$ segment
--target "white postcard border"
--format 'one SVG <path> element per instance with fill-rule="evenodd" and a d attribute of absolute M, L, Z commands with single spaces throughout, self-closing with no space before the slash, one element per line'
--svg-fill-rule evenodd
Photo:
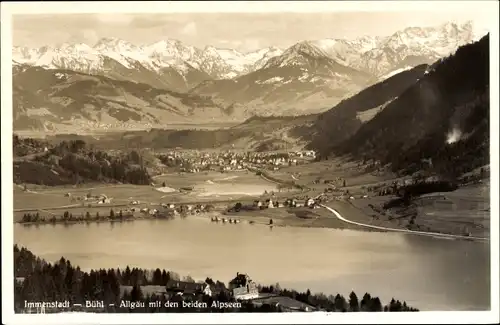
<path fill-rule="evenodd" d="M 499 135 L 498 131 L 499 75 L 498 1 L 338 1 L 279 1 L 255 2 L 237 1 L 204 2 L 191 1 L 139 2 L 34 2 L 1 3 L 1 32 L 2 84 L 1 101 L 2 117 L 1 121 L 2 143 L 1 161 L 2 191 L 2 318 L 3 324 L 94 324 L 133 324 L 148 323 L 152 324 L 201 323 L 215 324 L 252 323 L 347 323 L 351 324 L 358 323 L 419 323 L 423 324 L 456 323 L 491 323 L 499 321 L 499 206 Z M 402 313 L 270 313 L 177 314 L 93 314 L 87 313 L 45 314 L 32 315 L 28 314 L 14 314 L 13 297 L 13 230 L 12 213 L 13 209 L 12 122 L 12 71 L 11 67 L 12 45 L 12 15 L 21 14 L 66 13 L 152 13 L 193 12 L 272 12 L 380 11 L 443 11 L 443 15 L 451 11 L 479 11 L 487 13 L 490 36 L 490 89 L 491 193 L 491 311 L 477 312 L 432 312 Z"/>

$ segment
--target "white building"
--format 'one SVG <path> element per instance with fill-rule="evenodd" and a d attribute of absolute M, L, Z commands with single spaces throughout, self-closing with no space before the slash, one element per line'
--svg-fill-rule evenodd
<path fill-rule="evenodd" d="M 233 290 L 233 295 L 236 300 L 245 300 L 254 299 L 259 297 L 259 295 L 256 285 L 255 287 L 250 284 L 247 284 L 246 286 L 235 288 Z"/>
<path fill-rule="evenodd" d="M 212 296 L 212 292 L 211 288 L 209 284 L 205 284 L 205 286 L 203 290 L 203 292 L 205 295 Z"/>
<path fill-rule="evenodd" d="M 271 198 L 268 203 L 268 208 L 274 208 L 274 204 Z"/>
<path fill-rule="evenodd" d="M 259 294 L 258 289 L 256 283 L 252 281 L 248 275 L 244 274 L 237 273 L 237 277 L 230 282 L 229 285 L 232 290 L 234 298 L 238 300 L 246 300 L 258 298 Z"/>

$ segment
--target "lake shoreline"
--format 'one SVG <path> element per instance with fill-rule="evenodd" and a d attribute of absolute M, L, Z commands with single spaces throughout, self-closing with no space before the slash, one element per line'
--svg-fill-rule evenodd
<path fill-rule="evenodd" d="M 259 215 L 245 214 L 245 212 L 225 214 L 219 211 L 207 212 L 203 214 L 161 218 L 153 216 L 145 216 L 111 220 L 110 219 L 102 220 L 68 220 L 37 222 L 26 222 L 18 221 L 13 223 L 25 226 L 58 225 L 68 226 L 82 224 L 86 225 L 107 223 L 111 224 L 120 223 L 128 223 L 138 221 L 151 221 L 155 220 L 164 221 L 169 221 L 176 218 L 184 219 L 189 218 L 195 218 L 210 221 L 214 224 L 230 225 L 241 223 L 251 225 L 267 226 L 270 228 L 282 228 L 286 227 L 305 228 L 333 229 L 338 230 L 349 230 L 365 232 L 373 232 L 384 233 L 397 232 L 407 228 L 401 227 L 394 227 L 393 223 L 387 223 L 387 230 L 370 228 L 347 223 L 337 218 L 329 211 L 325 208 L 313 209 L 312 211 L 321 210 L 322 214 L 331 214 L 331 217 L 310 218 L 300 219 L 302 218 L 277 217 L 274 214 L 272 218 L 264 215 Z M 488 238 L 480 239 L 475 238 L 465 239 L 456 238 L 453 240 L 464 240 L 476 242 L 484 242 Z M 363 222 L 369 222 L 368 217 L 362 218 L 352 218 L 350 213 L 348 220 Z M 342 206 L 344 202 L 331 202 L 327 205 L 336 209 Z M 456 235 L 452 233 L 436 232 L 430 232 L 427 236 L 432 237 L 431 233 L 435 233 L 437 238 L 441 235 Z M 407 235 L 419 236 L 419 233 L 412 233 L 408 232 Z M 236 223 L 229 222 L 230 219 L 241 221 Z M 217 217 L 221 220 L 215 221 L 213 218 Z M 272 210 L 285 209 L 283 208 L 277 208 Z M 228 221 L 222 221 L 223 218 Z"/>

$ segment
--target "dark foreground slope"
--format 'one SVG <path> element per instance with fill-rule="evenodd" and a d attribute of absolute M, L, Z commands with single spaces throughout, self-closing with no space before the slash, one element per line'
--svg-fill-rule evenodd
<path fill-rule="evenodd" d="M 68 312 L 73 311 L 99 313 L 154 313 L 257 312 L 323 311 L 332 312 L 396 312 L 419 311 L 394 298 L 384 307 L 380 299 L 367 293 L 359 297 L 352 291 L 347 299 L 340 294 L 327 296 L 322 293 L 313 294 L 308 290 L 304 292 L 281 288 L 279 284 L 267 286 L 257 285 L 257 289 L 263 297 L 257 300 L 238 301 L 233 294 L 232 288 L 246 285 L 247 281 L 245 274 L 238 274 L 226 284 L 207 277 L 204 282 L 197 283 L 189 276 L 180 281 L 180 275 L 174 272 L 159 269 L 151 270 L 132 267 L 92 270 L 87 273 L 63 257 L 56 261 L 44 261 L 25 248 L 14 245 L 14 304 L 16 313 L 33 313 L 40 309 L 25 304 L 52 300 L 69 301 L 71 306 L 47 306 L 45 313 Z M 85 301 L 103 301 L 103 306 L 99 307 L 83 308 L 75 305 L 85 306 Z M 212 295 L 204 295 L 204 290 L 209 285 Z M 134 306 L 124 305 L 123 301 L 133 302 Z"/>
<path fill-rule="evenodd" d="M 421 65 L 412 69 L 400 73 L 367 88 L 355 95 L 343 101 L 328 111 L 319 115 L 317 120 L 309 127 L 302 127 L 295 130 L 295 135 L 305 137 L 311 141 L 310 147 L 323 152 L 327 152 L 331 150 L 334 145 L 338 144 L 352 136 L 365 122 L 360 116 L 364 113 L 381 110 L 389 103 L 395 99 L 409 87 L 413 85 L 423 76 L 428 66 L 426 65 Z"/>
<path fill-rule="evenodd" d="M 338 154 L 349 154 L 359 159 L 375 159 L 383 164 L 390 163 L 394 170 L 416 171 L 426 164 L 435 172 L 453 177 L 470 170 L 489 163 L 489 34 L 477 42 L 459 48 L 456 53 L 434 65 L 432 70 L 405 91 L 373 118 L 365 124 L 350 138 L 330 150 Z"/>

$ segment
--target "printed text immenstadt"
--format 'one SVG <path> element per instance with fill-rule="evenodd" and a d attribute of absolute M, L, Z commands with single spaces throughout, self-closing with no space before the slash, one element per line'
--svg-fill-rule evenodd
<path fill-rule="evenodd" d="M 153 301 L 148 303 L 148 307 L 153 308 L 158 308 L 162 307 L 169 308 L 197 308 L 201 309 L 216 308 L 220 309 L 231 308 L 241 308 L 241 302 L 227 302 L 213 301 L 209 307 L 209 303 L 196 301 L 190 302 L 186 301 L 178 302 L 173 302 L 168 300 L 166 301 Z M 32 302 L 24 301 L 24 308 L 37 308 L 60 309 L 66 309 L 72 307 L 82 307 L 88 309 L 98 308 L 98 309 L 106 307 L 104 301 L 87 301 L 83 304 L 73 303 L 69 301 L 40 301 Z M 141 308 L 145 308 L 145 302 L 139 301 L 135 301 L 121 300 L 119 306 L 121 308 L 127 308 L 132 309 Z M 115 304 L 109 304 L 109 306 L 115 306 Z"/>

